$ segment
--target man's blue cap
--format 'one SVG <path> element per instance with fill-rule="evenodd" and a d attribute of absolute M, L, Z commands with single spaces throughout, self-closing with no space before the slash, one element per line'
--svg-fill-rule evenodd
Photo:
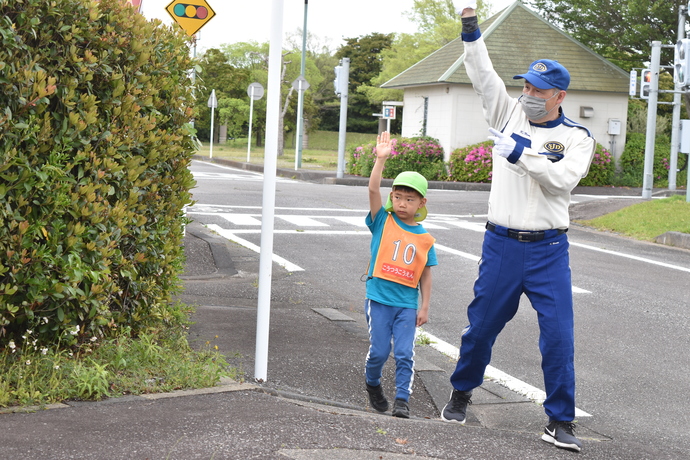
<path fill-rule="evenodd" d="M 545 59 L 540 59 L 531 64 L 527 73 L 514 76 L 513 79 L 523 78 L 537 88 L 544 89 L 557 88 L 561 90 L 567 90 L 570 82 L 570 74 L 566 68 L 556 61 Z"/>

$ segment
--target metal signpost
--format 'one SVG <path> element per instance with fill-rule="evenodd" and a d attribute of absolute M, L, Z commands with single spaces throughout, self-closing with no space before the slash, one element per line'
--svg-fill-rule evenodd
<path fill-rule="evenodd" d="M 210 158 L 212 158 L 213 147 L 214 135 L 214 109 L 217 108 L 217 104 L 218 104 L 214 89 L 211 94 L 208 101 L 208 107 L 211 108 L 211 115 L 210 138 Z"/>
<path fill-rule="evenodd" d="M 255 82 L 250 84 L 247 90 L 247 93 L 250 98 L 250 111 L 248 131 L 248 139 L 247 158 L 247 162 L 251 161 L 250 160 L 251 139 L 252 131 L 253 104 L 253 102 L 262 98 L 264 93 L 264 88 L 259 82 Z"/>
<path fill-rule="evenodd" d="M 292 87 L 298 92 L 298 110 L 297 127 L 296 142 L 295 165 L 295 170 L 298 170 L 301 166 L 302 141 L 303 119 L 301 115 L 303 111 L 303 104 L 304 92 L 311 86 L 304 77 L 302 74 L 292 83 Z"/>
<path fill-rule="evenodd" d="M 301 167 L 303 143 L 303 133 L 304 129 L 303 110 L 304 92 L 308 89 L 309 85 L 304 78 L 306 65 L 306 54 L 307 24 L 308 0 L 304 0 L 304 21 L 302 33 L 302 48 L 300 78 L 306 83 L 306 87 L 294 88 L 298 90 L 298 101 L 297 124 L 296 133 L 295 170 Z"/>

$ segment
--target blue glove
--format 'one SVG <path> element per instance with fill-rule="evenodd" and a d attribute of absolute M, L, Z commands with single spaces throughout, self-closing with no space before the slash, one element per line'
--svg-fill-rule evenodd
<path fill-rule="evenodd" d="M 456 14 L 461 15 L 463 10 L 468 8 L 476 10 L 477 6 L 477 0 L 453 0 L 453 4 L 455 8 L 456 12 Z"/>
<path fill-rule="evenodd" d="M 510 137 L 498 131 L 493 128 L 488 128 L 492 135 L 488 138 L 494 141 L 493 152 L 498 155 L 507 159 L 514 153 L 516 146 L 516 141 Z"/>

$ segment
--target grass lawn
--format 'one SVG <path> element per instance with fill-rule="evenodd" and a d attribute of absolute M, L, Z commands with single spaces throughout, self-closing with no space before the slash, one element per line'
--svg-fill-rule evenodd
<path fill-rule="evenodd" d="M 686 195 L 677 195 L 666 198 L 653 200 L 629 206 L 620 210 L 588 221 L 581 222 L 598 230 L 614 232 L 640 240 L 653 241 L 658 236 L 669 231 L 673 231 L 690 234 L 690 203 L 686 201 Z"/>
<path fill-rule="evenodd" d="M 339 136 L 338 132 L 317 131 L 309 135 L 309 148 L 302 150 L 302 156 L 301 169 L 310 169 L 336 171 L 338 163 L 338 146 Z M 219 158 L 236 161 L 247 162 L 254 164 L 264 164 L 264 147 L 256 147 L 253 139 L 248 162 L 248 143 L 246 138 L 238 138 L 223 144 L 213 144 L 213 158 Z M 294 168 L 296 151 L 293 135 L 286 136 L 284 154 L 277 159 L 277 168 Z M 347 133 L 345 147 L 344 158 L 347 162 L 347 149 L 375 141 L 376 134 Z M 211 155 L 209 143 L 204 142 L 198 154 L 206 158 Z"/>

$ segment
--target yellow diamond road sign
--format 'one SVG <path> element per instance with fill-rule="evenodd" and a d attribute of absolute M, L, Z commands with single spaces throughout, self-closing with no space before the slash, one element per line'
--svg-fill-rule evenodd
<path fill-rule="evenodd" d="M 215 12 L 211 8 L 205 0 L 173 0 L 166 8 L 171 17 L 182 27 L 189 36 L 196 34 L 209 20 L 215 16 Z"/>

